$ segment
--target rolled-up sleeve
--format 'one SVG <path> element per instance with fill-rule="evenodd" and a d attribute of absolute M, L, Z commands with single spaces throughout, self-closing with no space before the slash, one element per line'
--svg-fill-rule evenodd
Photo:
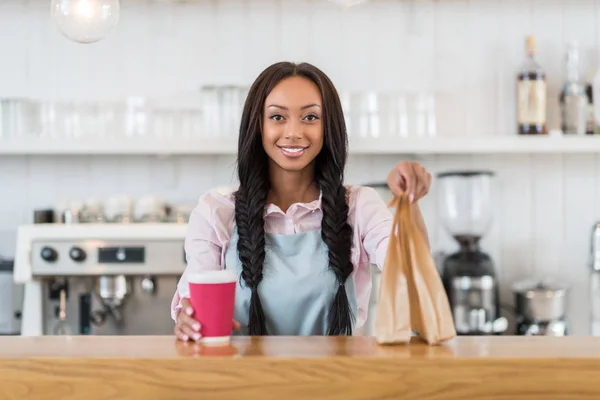
<path fill-rule="evenodd" d="M 361 236 L 363 247 L 368 256 L 370 264 L 375 264 L 382 270 L 385 261 L 393 220 L 393 216 L 392 212 L 376 190 L 370 187 L 362 187 L 359 192 L 356 202 L 356 217 L 360 227 Z"/>
<path fill-rule="evenodd" d="M 191 273 L 210 270 L 217 270 L 223 268 L 222 261 L 222 240 L 218 234 L 218 224 L 222 221 L 215 221 L 214 214 L 207 197 L 201 198 L 191 214 L 185 240 L 185 249 L 187 265 L 178 283 L 177 288 L 171 303 L 171 316 L 175 320 L 181 307 L 181 299 L 189 297 L 189 289 L 187 276 Z"/>

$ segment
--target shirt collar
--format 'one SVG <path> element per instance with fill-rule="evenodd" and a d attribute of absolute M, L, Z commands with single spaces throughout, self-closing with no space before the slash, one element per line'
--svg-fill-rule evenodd
<path fill-rule="evenodd" d="M 307 203 L 300 203 L 302 202 L 292 204 L 288 210 L 288 212 L 295 213 L 300 210 L 315 211 L 321 209 L 322 201 L 322 189 L 320 192 L 318 199 L 312 201 Z M 284 215 L 286 214 L 277 205 L 270 203 L 265 207 L 264 216 L 274 213 L 278 213 Z"/>

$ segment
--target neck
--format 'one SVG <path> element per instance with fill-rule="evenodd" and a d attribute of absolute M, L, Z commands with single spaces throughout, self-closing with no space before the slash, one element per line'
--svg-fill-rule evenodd
<path fill-rule="evenodd" d="M 284 213 L 293 203 L 307 203 L 318 199 L 320 192 L 314 181 L 314 168 L 312 165 L 300 171 L 287 171 L 283 170 L 277 166 L 272 165 L 270 169 L 270 177 L 271 187 L 267 199 L 267 203 L 271 203 L 277 205 Z"/>

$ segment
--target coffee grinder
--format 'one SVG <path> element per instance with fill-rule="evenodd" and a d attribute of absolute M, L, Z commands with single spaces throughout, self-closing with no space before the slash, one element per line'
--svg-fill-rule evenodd
<path fill-rule="evenodd" d="M 459 244 L 459 250 L 446 257 L 443 263 L 442 278 L 452 311 L 456 330 L 458 335 L 483 335 L 502 334 L 507 328 L 507 319 L 500 317 L 500 304 L 498 283 L 492 258 L 480 249 L 479 243 L 482 237 L 489 229 L 492 219 L 492 181 L 494 174 L 488 171 L 454 171 L 437 174 L 440 195 L 440 213 L 444 226 Z"/>

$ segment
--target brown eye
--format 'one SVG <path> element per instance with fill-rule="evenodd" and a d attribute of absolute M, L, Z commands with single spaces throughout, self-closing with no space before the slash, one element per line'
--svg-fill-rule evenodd
<path fill-rule="evenodd" d="M 272 116 L 269 118 L 276 121 L 279 121 L 283 120 L 283 116 L 277 114 Z"/>
<path fill-rule="evenodd" d="M 310 114 L 305 117 L 306 120 L 310 121 L 314 121 L 319 119 L 319 117 L 318 116 L 314 114 Z"/>

